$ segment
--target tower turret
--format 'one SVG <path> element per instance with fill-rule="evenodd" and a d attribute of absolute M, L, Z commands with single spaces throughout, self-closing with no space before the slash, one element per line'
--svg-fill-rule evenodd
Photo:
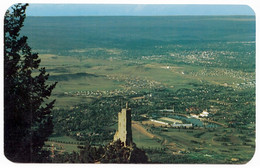
<path fill-rule="evenodd" d="M 124 143 L 124 146 L 131 146 L 132 144 L 132 137 L 131 120 L 131 110 L 132 109 L 128 108 L 128 103 L 126 103 L 126 108 L 123 108 L 118 114 L 118 129 L 114 136 L 114 141 L 120 139 L 120 141 Z"/>

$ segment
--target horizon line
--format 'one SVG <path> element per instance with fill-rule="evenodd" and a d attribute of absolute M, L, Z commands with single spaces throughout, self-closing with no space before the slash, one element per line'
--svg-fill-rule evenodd
<path fill-rule="evenodd" d="M 175 14 L 177 15 L 26 15 L 26 17 L 163 17 L 180 16 L 255 16 L 255 14 L 179 14 L 181 15 Z"/>
<path fill-rule="evenodd" d="M 250 6 L 246 5 L 224 5 L 190 4 L 158 4 L 154 5 L 150 4 L 69 4 L 29 4 L 27 11 L 28 16 L 210 16 L 243 15 L 256 15 L 254 11 Z"/>

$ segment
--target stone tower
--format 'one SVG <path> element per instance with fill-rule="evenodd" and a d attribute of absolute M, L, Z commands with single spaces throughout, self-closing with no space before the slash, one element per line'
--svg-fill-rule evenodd
<path fill-rule="evenodd" d="M 126 104 L 126 108 L 122 109 L 122 111 L 118 113 L 118 129 L 114 136 L 114 141 L 120 139 L 120 141 L 124 143 L 124 146 L 131 146 L 133 142 L 132 141 L 132 137 L 131 120 L 131 110 L 132 109 L 128 108 L 128 104 Z"/>

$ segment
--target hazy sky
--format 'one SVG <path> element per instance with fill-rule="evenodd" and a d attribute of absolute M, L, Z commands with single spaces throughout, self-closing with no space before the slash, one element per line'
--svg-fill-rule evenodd
<path fill-rule="evenodd" d="M 28 16 L 112 16 L 149 16 L 172 15 L 254 15 L 254 11 L 250 7 L 246 5 L 116 5 L 110 4 L 106 5 L 102 4 L 97 5 L 79 4 L 30 4 L 26 12 Z"/>

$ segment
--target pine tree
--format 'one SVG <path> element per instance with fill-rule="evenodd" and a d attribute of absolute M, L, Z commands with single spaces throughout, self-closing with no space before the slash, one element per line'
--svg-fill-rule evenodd
<path fill-rule="evenodd" d="M 48 157 L 48 155 L 42 148 L 47 138 L 52 132 L 53 128 L 51 112 L 55 101 L 49 101 L 47 100 L 50 96 L 57 83 L 48 85 L 47 82 L 49 74 L 47 74 L 45 68 L 39 68 L 40 60 L 37 53 L 32 53 L 27 41 L 27 36 L 20 36 L 20 31 L 23 26 L 24 21 L 26 17 L 25 11 L 28 4 L 17 4 L 7 11 L 4 20 L 4 151 L 7 158 L 15 162 L 40 162 L 44 161 L 44 157 Z"/>

